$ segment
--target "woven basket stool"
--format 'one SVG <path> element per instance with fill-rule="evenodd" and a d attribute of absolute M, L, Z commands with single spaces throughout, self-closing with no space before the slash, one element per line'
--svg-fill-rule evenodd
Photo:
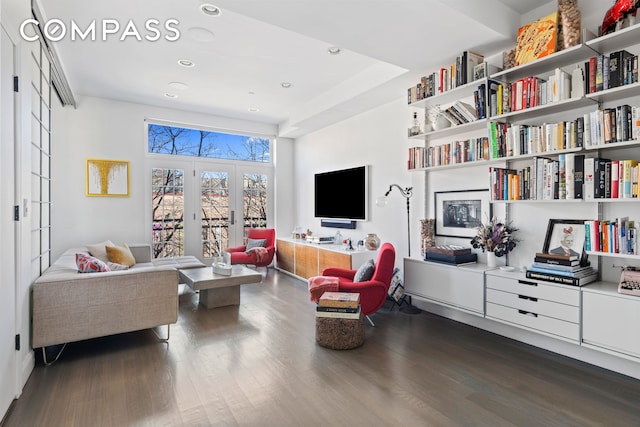
<path fill-rule="evenodd" d="M 343 350 L 356 348 L 360 346 L 364 343 L 365 334 L 364 321 L 364 316 L 361 314 L 359 319 L 350 319 L 327 317 L 316 317 L 316 340 L 318 344 L 324 347 L 336 350 Z"/>

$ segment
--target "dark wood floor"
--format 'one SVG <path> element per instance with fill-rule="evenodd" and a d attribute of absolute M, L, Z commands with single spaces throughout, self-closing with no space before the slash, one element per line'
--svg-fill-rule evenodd
<path fill-rule="evenodd" d="M 414 315 L 384 308 L 373 317 L 377 327 L 367 325 L 365 345 L 355 350 L 335 351 L 319 347 L 315 341 L 314 305 L 309 301 L 306 283 L 270 270 L 263 284 L 242 286 L 241 306 L 206 310 L 197 307 L 198 295 L 181 287 L 179 322 L 172 326 L 170 344 L 161 344 L 150 330 L 70 344 L 59 362 L 47 369 L 39 363 L 6 420 L 4 426 L 373 426 L 640 426 L 640 382 L 424 312 Z"/>

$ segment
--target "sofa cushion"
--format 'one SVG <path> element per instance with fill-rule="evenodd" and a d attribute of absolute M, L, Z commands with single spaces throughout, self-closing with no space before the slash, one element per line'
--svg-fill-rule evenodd
<path fill-rule="evenodd" d="M 109 267 L 103 262 L 98 258 L 87 255 L 80 253 L 76 253 L 76 263 L 79 273 L 88 273 L 103 272 L 107 272 L 111 271 Z"/>
<path fill-rule="evenodd" d="M 118 245 L 119 246 L 111 245 L 106 246 L 106 250 L 109 262 L 120 264 L 129 267 L 133 266 L 136 262 L 134 257 L 129 248 L 126 244 Z"/>
<path fill-rule="evenodd" d="M 249 238 L 246 246 L 245 251 L 248 251 L 253 248 L 260 247 L 266 247 L 266 239 L 253 239 Z"/>
<path fill-rule="evenodd" d="M 370 280 L 373 276 L 375 270 L 374 261 L 371 259 L 358 268 L 354 277 L 353 282 L 362 282 Z"/>
<path fill-rule="evenodd" d="M 88 252 L 92 256 L 99 259 L 105 263 L 109 261 L 106 250 L 106 246 L 112 246 L 115 244 L 109 240 L 104 241 L 99 243 L 87 245 Z"/>
<path fill-rule="evenodd" d="M 112 262 L 107 262 L 107 264 L 111 271 L 119 271 L 128 270 L 130 267 L 126 265 L 116 263 Z"/>

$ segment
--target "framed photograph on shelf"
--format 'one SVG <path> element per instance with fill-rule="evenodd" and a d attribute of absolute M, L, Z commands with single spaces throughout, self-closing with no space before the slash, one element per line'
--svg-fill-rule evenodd
<path fill-rule="evenodd" d="M 487 219 L 491 218 L 491 206 L 489 200 L 489 190 L 480 190 L 443 191 L 434 193 L 434 201 L 436 220 L 436 236 L 459 237 L 466 237 L 473 238 L 476 234 L 476 227 L 482 224 L 483 218 Z"/>
<path fill-rule="evenodd" d="M 585 265 L 587 256 L 584 248 L 585 242 L 585 235 L 584 220 L 574 219 L 549 219 L 546 235 L 542 252 L 550 254 L 578 256 L 581 265 Z"/>
<path fill-rule="evenodd" d="M 130 186 L 129 165 L 129 161 L 92 159 L 86 159 L 86 196 L 93 196 L 128 197 L 130 194 Z"/>

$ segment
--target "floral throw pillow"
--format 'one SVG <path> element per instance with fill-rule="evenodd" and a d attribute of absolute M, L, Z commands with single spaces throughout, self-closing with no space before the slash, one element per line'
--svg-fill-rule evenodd
<path fill-rule="evenodd" d="M 78 268 L 78 272 L 82 273 L 108 272 L 112 270 L 102 261 L 97 258 L 87 255 L 80 253 L 76 253 L 76 263 Z"/>

